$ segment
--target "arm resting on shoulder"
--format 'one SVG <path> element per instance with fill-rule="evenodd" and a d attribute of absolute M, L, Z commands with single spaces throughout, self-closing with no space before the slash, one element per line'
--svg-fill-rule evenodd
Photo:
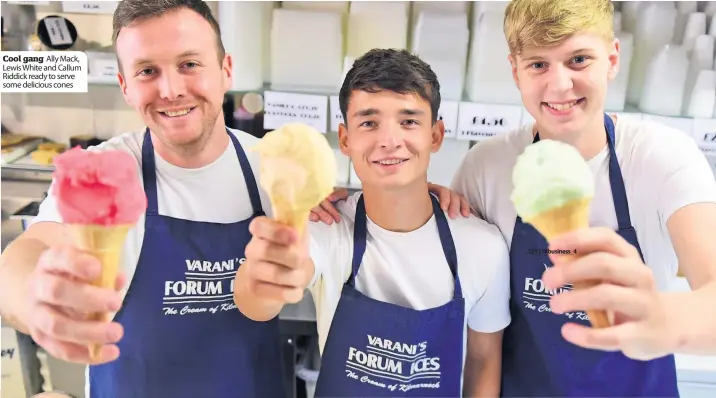
<path fill-rule="evenodd" d="M 32 225 L 23 233 L 7 246 L 0 258 L 0 316 L 14 328 L 28 335 L 27 322 L 29 312 L 27 308 L 28 302 L 28 278 L 34 270 L 42 253 L 50 247 L 60 245 L 71 244 L 71 239 L 66 227 L 59 223 L 51 222 L 40 222 Z"/>
<path fill-rule="evenodd" d="M 716 220 L 716 203 L 696 203 L 684 207 L 674 212 L 667 222 L 668 230 L 679 261 L 680 268 L 690 284 L 692 292 L 663 293 L 667 314 L 672 317 L 671 324 L 675 326 L 677 346 L 675 352 L 694 354 L 716 354 L 716 314 L 713 310 L 713 305 L 716 301 Z"/>
<path fill-rule="evenodd" d="M 503 331 L 491 333 L 485 333 L 477 332 L 468 327 L 467 348 L 466 362 L 464 372 L 463 397 L 498 397 L 501 389 L 501 379 L 502 341 Z"/>

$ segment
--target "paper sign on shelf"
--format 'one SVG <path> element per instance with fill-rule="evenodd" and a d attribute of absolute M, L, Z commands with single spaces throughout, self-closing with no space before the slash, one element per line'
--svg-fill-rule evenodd
<path fill-rule="evenodd" d="M 73 43 L 71 35 L 67 24 L 65 19 L 60 17 L 47 17 L 43 19 L 43 21 L 48 33 L 50 41 L 53 46 L 68 45 Z"/>
<path fill-rule="evenodd" d="M 716 119 L 694 119 L 693 121 L 692 136 L 702 150 L 704 152 L 710 154 L 716 153 Z"/>
<path fill-rule="evenodd" d="M 106 14 L 110 15 L 113 14 L 118 5 L 118 1 L 100 1 L 94 2 L 72 1 L 62 1 L 62 8 L 63 12 L 72 13 Z"/>
<path fill-rule="evenodd" d="M 493 136 L 519 127 L 521 122 L 523 109 L 521 106 L 505 105 L 493 105 L 465 102 L 461 102 L 459 106 L 457 139 L 461 140 L 476 141 L 482 140 Z"/>
<path fill-rule="evenodd" d="M 0 327 L 0 366 L 2 397 L 27 397 L 24 383 L 23 370 L 21 363 L 18 343 L 15 330 L 6 326 Z"/>
<path fill-rule="evenodd" d="M 443 101 L 440 106 L 438 113 L 438 120 L 442 120 L 444 124 L 445 130 L 445 137 L 454 138 L 456 135 L 458 123 L 458 115 L 459 103 L 452 101 Z"/>
<path fill-rule="evenodd" d="M 340 109 L 339 98 L 338 96 L 330 96 L 330 131 L 334 132 L 338 132 L 338 128 L 340 124 L 344 122 L 344 119 Z"/>
<path fill-rule="evenodd" d="M 277 92 L 273 91 L 266 91 L 264 94 L 265 111 L 264 116 L 264 128 L 273 130 L 279 128 L 288 123 L 303 123 L 311 126 L 320 132 L 325 134 L 327 129 L 328 102 L 326 96 Z"/>

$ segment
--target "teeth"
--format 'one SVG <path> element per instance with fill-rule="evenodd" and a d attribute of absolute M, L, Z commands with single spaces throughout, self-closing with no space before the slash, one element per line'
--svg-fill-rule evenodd
<path fill-rule="evenodd" d="M 189 108 L 183 110 L 172 112 L 166 111 L 168 112 L 162 112 L 166 115 L 171 117 L 175 117 L 182 116 L 188 114 L 191 109 Z"/>
<path fill-rule="evenodd" d="M 566 110 L 576 105 L 578 101 L 573 101 L 573 102 L 561 104 L 555 104 L 547 103 L 548 106 L 556 110 Z"/>
<path fill-rule="evenodd" d="M 383 160 L 379 161 L 380 164 L 387 165 L 391 165 L 401 163 L 405 160 L 397 159 L 391 159 L 389 160 Z"/>

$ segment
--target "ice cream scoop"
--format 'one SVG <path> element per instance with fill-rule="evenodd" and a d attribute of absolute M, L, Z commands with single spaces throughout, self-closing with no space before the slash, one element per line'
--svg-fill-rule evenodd
<path fill-rule="evenodd" d="M 54 158 L 55 167 L 53 188 L 62 220 L 72 231 L 75 244 L 78 248 L 96 257 L 102 265 L 102 275 L 92 284 L 109 289 L 114 289 L 119 270 L 122 248 L 128 232 L 136 223 L 141 215 L 146 211 L 147 199 L 139 177 L 137 160 L 125 151 L 86 151 L 76 147 Z M 92 314 L 91 319 L 108 322 L 108 314 Z M 89 351 L 92 358 L 96 357 L 101 346 L 92 346 Z"/>
<path fill-rule="evenodd" d="M 295 228 L 301 233 L 308 221 L 310 211 L 333 192 L 336 179 L 337 167 L 334 153 L 323 134 L 308 125 L 293 122 L 266 134 L 252 150 L 260 154 L 260 172 L 259 183 L 269 195 L 275 220 Z"/>
<path fill-rule="evenodd" d="M 568 232 L 589 227 L 589 209 L 594 193 L 594 180 L 591 170 L 577 149 L 568 144 L 553 140 L 542 140 L 527 147 L 517 160 L 513 170 L 513 190 L 511 198 L 517 213 L 523 220 L 533 226 L 549 241 Z M 593 327 L 599 328 L 610 326 L 606 312 L 586 309 L 588 316 Z M 581 289 L 597 285 L 597 280 L 574 284 L 574 289 Z M 573 253 L 576 259 L 579 254 Z"/>

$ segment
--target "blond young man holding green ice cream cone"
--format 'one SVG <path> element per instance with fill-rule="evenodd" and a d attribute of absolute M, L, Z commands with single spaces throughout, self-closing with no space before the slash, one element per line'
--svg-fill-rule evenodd
<path fill-rule="evenodd" d="M 498 226 L 511 249 L 511 304 L 512 322 L 504 334 L 502 396 L 678 396 L 673 353 L 700 353 L 716 351 L 716 314 L 707 310 L 716 299 L 716 181 L 702 153 L 687 134 L 657 123 L 607 115 L 603 109 L 607 86 L 619 70 L 619 44 L 613 33 L 613 4 L 607 0 L 513 0 L 506 9 L 504 30 L 510 49 L 509 61 L 525 107 L 535 119 L 535 123 L 474 145 L 451 184 L 454 191 L 463 194 L 481 217 Z M 541 139 L 557 140 L 573 145 L 586 161 L 594 177 L 594 198 L 591 203 L 589 228 L 561 237 L 548 246 L 543 236 L 517 214 L 512 200 L 512 174 L 517 158 L 527 147 Z M 612 327 L 590 328 L 586 310 L 603 310 L 616 315 Z M 693 291 L 680 293 L 666 292 L 680 267 Z M 596 287 L 572 291 L 571 286 L 587 280 L 602 281 Z M 549 254 L 550 249 L 576 251 L 580 257 Z M 520 178 L 540 180 L 528 172 Z"/>

